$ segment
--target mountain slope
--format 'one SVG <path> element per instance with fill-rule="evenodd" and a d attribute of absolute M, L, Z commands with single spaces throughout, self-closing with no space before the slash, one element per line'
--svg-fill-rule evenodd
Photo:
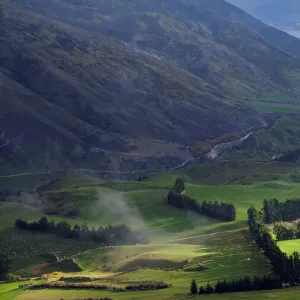
<path fill-rule="evenodd" d="M 50 20 L 38 14 L 23 10 L 8 3 L 5 7 L 5 25 L 1 33 L 0 69 L 1 79 L 0 127 L 5 131 L 5 137 L 10 142 L 7 148 L 0 149 L 5 159 L 14 151 L 24 159 L 20 158 L 25 166 L 48 166 L 59 159 L 63 161 L 65 157 L 71 158 L 84 168 L 86 155 L 96 149 L 91 165 L 96 168 L 105 165 L 105 153 L 102 149 L 128 153 L 131 139 L 156 139 L 183 144 L 199 139 L 206 139 L 234 131 L 238 128 L 242 129 L 261 124 L 260 117 L 257 113 L 241 104 L 230 101 L 218 94 L 216 88 L 197 77 L 148 54 L 132 48 L 121 42 L 100 34 L 91 34 L 87 31 Z"/>
<path fill-rule="evenodd" d="M 175 167 L 180 163 L 177 158 L 179 154 L 166 154 L 166 149 L 153 149 L 152 154 L 159 152 L 158 158 L 142 159 L 147 155 L 136 146 L 138 141 L 144 150 L 157 142 L 168 144 L 169 148 L 181 151 L 182 146 L 201 140 L 213 139 L 226 133 L 241 131 L 262 124 L 261 116 L 238 99 L 260 96 L 265 94 L 294 95 L 299 85 L 300 61 L 296 56 L 300 49 L 300 41 L 280 31 L 267 26 L 222 0 L 177 0 L 139 1 L 135 0 L 119 1 L 104 0 L 100 1 L 32 0 L 25 1 L 11 0 L 4 3 L 1 31 L 0 72 L 2 85 L 1 92 L 0 128 L 4 130 L 8 145 L 1 148 L 2 161 L 9 162 L 12 169 L 20 165 L 24 168 L 58 167 L 71 161 L 72 167 L 112 170 L 122 170 L 158 167 L 167 160 L 167 167 Z"/>
<path fill-rule="evenodd" d="M 277 120 L 268 126 L 255 132 L 246 140 L 238 146 L 224 152 L 220 157 L 221 160 L 236 159 L 234 160 L 255 159 L 259 158 L 262 159 L 274 159 L 300 148 L 300 121 L 299 117 L 285 117 Z"/>
<path fill-rule="evenodd" d="M 267 92 L 290 93 L 294 86 L 298 87 L 299 61 L 292 57 L 299 55 L 300 47 L 300 41 L 278 30 L 265 25 L 242 11 L 222 0 L 177 0 L 139 1 L 135 0 L 121 1 L 104 0 L 100 1 L 92 0 L 88 2 L 80 0 L 73 2 L 62 0 L 52 0 L 45 3 L 38 0 L 30 0 L 25 2 L 18 0 L 11 0 L 22 6 L 76 27 L 87 28 L 95 32 L 102 32 L 122 40 L 134 47 L 148 51 L 169 62 L 187 70 L 216 87 L 220 94 L 240 97 L 250 93 L 255 95 Z"/>

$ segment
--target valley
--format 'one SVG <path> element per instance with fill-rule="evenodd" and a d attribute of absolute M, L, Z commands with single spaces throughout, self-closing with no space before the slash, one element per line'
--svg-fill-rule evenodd
<path fill-rule="evenodd" d="M 300 40 L 265 24 L 224 0 L 91 0 L 87 1 L 49 0 L 0 0 L 0 300 L 30 300 L 35 299 L 62 300 L 205 299 L 209 300 L 242 299 L 295 300 L 300 292 L 300 248 L 300 103 L 299 99 L 300 57 Z M 258 14 L 276 8 L 289 15 L 289 1 L 284 7 L 279 0 L 232 1 L 234 5 Z"/>

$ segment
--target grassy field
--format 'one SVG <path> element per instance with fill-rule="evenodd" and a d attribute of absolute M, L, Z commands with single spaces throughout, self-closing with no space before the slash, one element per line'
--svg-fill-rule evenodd
<path fill-rule="evenodd" d="M 300 252 L 300 239 L 294 239 L 296 240 L 279 241 L 277 243 L 283 252 L 287 253 L 289 255 L 296 251 L 296 252 Z"/>
<path fill-rule="evenodd" d="M 114 299 L 152 299 L 158 297 L 162 299 L 186 299 L 191 280 L 195 278 L 199 284 L 206 284 L 208 280 L 213 283 L 220 279 L 228 279 L 239 278 L 246 275 L 252 276 L 270 274 L 270 266 L 259 249 L 253 242 L 247 230 L 247 210 L 252 204 L 260 209 L 264 198 L 276 197 L 282 200 L 300 195 L 300 186 L 293 178 L 299 168 L 292 164 L 266 163 L 254 163 L 229 164 L 224 163 L 201 166 L 191 166 L 172 174 L 155 176 L 141 182 L 108 181 L 90 180 L 86 176 L 82 181 L 77 175 L 57 182 L 45 196 L 58 201 L 63 207 L 73 203 L 82 210 L 81 218 L 69 218 L 67 222 L 81 224 L 85 222 L 92 226 L 126 223 L 133 228 L 147 230 L 150 244 L 144 245 L 113 247 L 102 247 L 91 241 L 83 243 L 79 240 L 66 240 L 52 235 L 20 231 L 13 228 L 15 219 L 19 217 L 28 220 L 37 220 L 42 215 L 32 207 L 14 203 L 0 203 L 0 251 L 5 252 L 14 259 L 13 272 L 24 276 L 35 275 L 57 271 L 97 277 L 97 283 L 124 287 L 125 285 L 153 281 L 162 281 L 174 285 L 169 289 L 152 292 L 121 293 L 88 291 L 60 291 L 54 290 L 22 291 L 7 288 L 5 295 L 18 295 L 17 299 L 83 299 L 89 297 L 101 297 L 108 296 Z M 237 219 L 233 222 L 224 222 L 176 209 L 167 205 L 166 196 L 178 175 L 186 177 L 186 193 L 200 202 L 207 200 L 233 202 L 237 210 Z M 281 291 L 273 292 L 239 294 L 240 299 L 257 299 L 261 294 L 265 298 L 291 299 L 281 298 Z M 235 295 L 231 295 L 203 297 L 208 299 L 234 299 L 239 296 Z M 48 218 L 59 222 L 65 218 L 57 216 Z M 291 244 L 282 247 L 293 249 L 297 245 Z"/>
<path fill-rule="evenodd" d="M 30 282 L 28 281 L 27 281 L 20 283 L 21 282 L 17 282 L 6 284 L 0 284 L 0 299 L 3 300 L 10 300 L 15 299 L 17 295 L 19 295 L 22 291 L 23 290 L 18 288 L 21 284 L 25 284 Z"/>
<path fill-rule="evenodd" d="M 293 175 L 300 171 L 300 167 L 297 165 L 289 163 L 280 163 L 272 161 L 261 162 L 253 161 L 241 161 L 237 162 L 220 162 L 186 167 L 177 171 L 173 174 L 155 175 L 146 181 L 150 184 L 154 183 L 158 186 L 173 184 L 178 176 L 183 176 L 187 182 L 204 185 L 225 185 L 237 183 L 238 184 L 251 184 L 255 182 L 263 182 L 275 180 L 284 180 L 290 182 L 295 182 Z"/>
<path fill-rule="evenodd" d="M 300 104 L 289 104 L 281 103 L 275 102 L 277 103 L 268 102 L 270 103 L 265 102 L 265 103 L 258 102 L 254 101 L 256 102 L 252 102 L 252 106 L 257 110 L 261 112 L 270 112 L 289 113 L 300 113 Z"/>
<path fill-rule="evenodd" d="M 205 295 L 194 296 L 192 299 L 219 300 L 259 300 L 263 299 L 280 300 L 294 300 L 299 298 L 300 288 L 290 288 L 288 289 L 277 290 L 271 291 L 251 292 L 227 294 Z M 112 299 L 125 300 L 155 299 L 159 299 L 172 300 L 170 299 L 182 300 L 191 299 L 191 297 L 184 294 L 178 294 L 174 295 L 166 290 L 164 291 L 156 292 L 145 292 L 123 293 L 116 294 L 96 291 L 76 291 L 76 295 L 77 299 L 83 299 L 89 297 L 99 298 L 102 297 L 111 297 Z M 74 300 L 75 298 L 74 291 L 56 290 L 49 290 L 46 292 L 42 290 L 36 291 L 28 291 L 17 297 L 17 300 L 34 300 L 41 299 L 50 300 L 57 299 Z"/>
<path fill-rule="evenodd" d="M 271 95 L 266 95 L 266 96 L 258 98 L 250 99 L 250 105 L 251 105 L 257 110 L 261 112 L 270 112 L 291 113 L 300 113 L 300 100 L 298 99 L 285 96 Z"/>
<path fill-rule="evenodd" d="M 44 173 L 46 174 L 32 174 L 34 175 L 28 174 L 23 174 L 25 175 L 20 174 L 20 176 L 11 176 L 13 177 L 8 176 L 6 177 L 0 176 L 0 188 L 16 188 L 27 190 L 33 190 L 39 186 L 39 185 L 44 184 L 48 181 L 53 179 L 55 176 L 55 174 L 48 174 Z"/>

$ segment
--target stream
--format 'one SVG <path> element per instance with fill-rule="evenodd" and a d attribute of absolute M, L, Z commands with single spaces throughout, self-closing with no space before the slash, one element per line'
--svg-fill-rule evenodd
<path fill-rule="evenodd" d="M 207 157 L 210 159 L 215 159 L 223 152 L 227 149 L 229 149 L 239 145 L 244 141 L 250 137 L 254 132 L 255 131 L 253 131 L 238 139 L 230 142 L 218 144 L 211 149 L 207 154 Z"/>

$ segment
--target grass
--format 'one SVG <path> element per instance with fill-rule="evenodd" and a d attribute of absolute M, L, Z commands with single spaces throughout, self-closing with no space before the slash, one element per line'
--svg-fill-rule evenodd
<path fill-rule="evenodd" d="M 54 174 L 39 174 L 35 175 L 22 175 L 14 177 L 0 177 L 0 188 L 17 188 L 31 191 L 32 190 L 33 190 L 40 185 L 44 184 L 50 180 L 53 179 Z"/>
<path fill-rule="evenodd" d="M 300 171 L 300 167 L 297 165 L 289 163 L 280 163 L 273 161 L 262 162 L 252 161 L 242 161 L 238 162 L 219 162 L 208 164 L 189 166 L 183 169 L 181 169 L 171 174 L 156 175 L 147 180 L 150 183 L 154 183 L 158 185 L 167 185 L 169 186 L 173 184 L 178 176 L 183 176 L 187 182 L 205 185 L 224 185 L 237 183 L 241 180 L 247 180 L 248 183 L 277 180 L 281 177 L 287 179 L 289 174 Z M 288 179 L 289 182 L 294 180 Z M 260 177 L 264 175 L 264 179 Z"/>
<path fill-rule="evenodd" d="M 294 239 L 296 240 L 279 241 L 277 243 L 283 252 L 287 253 L 289 255 L 296 251 L 296 252 L 300 252 L 300 239 Z"/>
<path fill-rule="evenodd" d="M 9 228 L 14 227 L 15 221 L 18 218 L 22 217 L 22 219 L 27 220 L 31 220 L 35 219 L 40 218 L 41 214 L 33 208 L 29 206 L 20 204 L 18 203 L 0 202 L 0 233 L 5 230 Z"/>
<path fill-rule="evenodd" d="M 272 162 L 264 163 L 247 162 L 239 164 L 220 163 L 203 166 L 193 166 L 177 171 L 173 174 L 159 175 L 142 182 L 129 182 L 116 181 L 96 182 L 87 178 L 81 182 L 78 178 L 64 179 L 44 195 L 52 199 L 57 199 L 61 205 L 73 204 L 82 210 L 81 218 L 67 220 L 72 224 L 86 222 L 90 225 L 128 223 L 132 228 L 148 230 L 150 244 L 144 245 L 113 247 L 102 247 L 91 241 L 83 243 L 79 240 L 66 240 L 52 235 L 27 232 L 12 228 L 15 218 L 22 216 L 28 220 L 39 219 L 41 214 L 30 207 L 12 203 L 0 203 L 0 234 L 3 241 L 0 245 L 0 250 L 10 254 L 14 259 L 14 269 L 21 274 L 28 275 L 48 273 L 54 271 L 77 272 L 72 268 L 65 268 L 65 262 L 74 264 L 83 270 L 79 276 L 96 276 L 98 284 L 107 284 L 118 286 L 153 281 L 162 281 L 174 285 L 170 289 L 153 292 L 116 294 L 109 292 L 98 293 L 96 298 L 108 296 L 114 299 L 146 299 L 158 297 L 164 299 L 185 299 L 191 279 L 195 278 L 199 284 L 206 284 L 208 280 L 213 283 L 220 279 L 232 279 L 244 276 L 263 275 L 271 273 L 270 266 L 259 249 L 253 242 L 247 230 L 247 210 L 252 204 L 261 209 L 263 199 L 275 196 L 281 200 L 298 196 L 300 192 L 300 185 L 292 180 L 291 175 L 298 170 L 297 166 Z M 187 194 L 201 202 L 205 200 L 233 202 L 237 210 L 237 219 L 233 222 L 224 222 L 182 211 L 167 205 L 166 196 L 178 175 L 187 177 L 186 188 Z M 55 299 L 58 291 L 54 290 L 25 291 L 17 299 Z M 59 297 L 70 299 L 93 297 L 94 291 L 76 291 L 76 297 L 74 291 L 60 291 Z M 49 253 L 54 253 L 58 262 L 45 262 L 45 257 L 50 258 Z M 53 220 L 58 221 L 64 218 L 56 216 Z M 244 185 L 239 182 L 246 179 L 248 183 Z M 268 181 L 273 176 L 275 180 Z M 290 249 L 296 246 L 291 244 Z"/>
<path fill-rule="evenodd" d="M 260 112 L 270 112 L 289 113 L 300 113 L 300 106 L 299 104 L 291 106 L 290 104 L 283 104 L 275 103 L 277 104 L 269 103 L 265 103 L 263 104 L 259 102 L 253 102 L 252 104 L 254 108 Z"/>
<path fill-rule="evenodd" d="M 110 282 L 137 283 L 141 281 L 164 281 L 168 283 L 172 283 L 177 292 L 183 291 L 189 284 L 192 279 L 196 278 L 199 282 L 204 283 L 208 281 L 215 282 L 220 278 L 238 278 L 245 275 L 266 274 L 270 273 L 270 265 L 264 258 L 259 249 L 253 243 L 247 231 L 240 230 L 223 233 L 218 233 L 210 235 L 205 235 L 177 240 L 170 244 L 159 244 L 131 247 L 119 247 L 109 251 L 103 251 L 99 252 L 94 250 L 75 256 L 75 260 L 87 271 L 94 272 L 103 271 L 103 266 L 110 272 L 125 271 L 125 274 L 118 274 L 110 277 Z M 183 270 L 179 271 L 167 271 L 157 270 L 158 264 L 163 258 L 174 263 L 183 263 Z M 143 269 L 129 272 L 129 267 L 143 267 L 153 269 L 148 271 Z"/>
<path fill-rule="evenodd" d="M 168 289 L 160 291 L 148 291 L 144 292 L 122 293 L 114 294 L 116 293 L 93 291 L 77 291 L 75 292 L 71 290 L 47 290 L 27 291 L 16 298 L 18 300 L 30 300 L 41 299 L 50 300 L 64 298 L 62 299 L 69 300 L 82 299 L 92 297 L 98 299 L 101 297 L 111 297 L 112 299 L 125 300 L 138 300 L 143 299 L 147 300 L 154 299 L 158 299 L 171 300 L 175 299 L 180 300 L 186 300 L 192 298 L 185 293 L 176 294 L 176 296 Z M 226 294 L 200 295 L 193 296 L 193 299 L 216 300 L 260 300 L 264 299 L 279 300 L 293 300 L 298 299 L 300 290 L 299 288 L 291 288 L 287 289 L 275 290 L 269 291 L 249 292 Z"/>
<path fill-rule="evenodd" d="M 6 284 L 0 284 L 0 299 L 3 300 L 11 300 L 18 296 L 22 291 L 23 290 L 18 288 L 21 284 L 25 284 L 30 282 L 28 281 L 27 281 L 20 283 L 21 282 L 17 282 Z"/>

